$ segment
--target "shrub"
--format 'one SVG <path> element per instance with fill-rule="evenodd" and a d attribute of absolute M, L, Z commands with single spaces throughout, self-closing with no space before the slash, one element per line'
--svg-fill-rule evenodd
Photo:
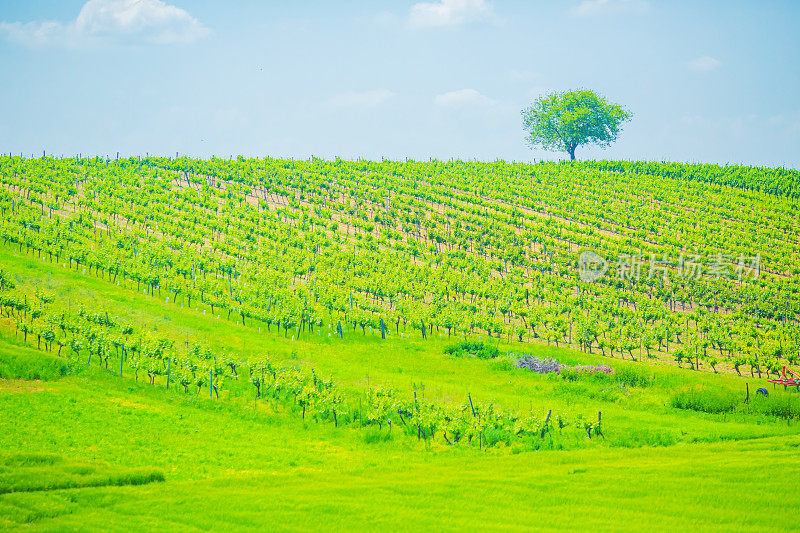
<path fill-rule="evenodd" d="M 647 368 L 636 367 L 627 365 L 620 368 L 618 368 L 614 374 L 619 382 L 631 387 L 647 387 L 652 385 L 654 381 L 654 375 L 649 372 Z"/>
<path fill-rule="evenodd" d="M 739 400 L 734 393 L 726 389 L 722 389 L 715 387 L 709 387 L 702 385 L 694 385 L 681 388 L 673 394 L 670 401 L 672 406 L 677 408 L 716 414 L 733 411 L 737 407 Z"/>
<path fill-rule="evenodd" d="M 558 373 L 562 366 L 562 365 L 553 359 L 542 359 L 532 356 L 523 356 L 517 360 L 517 367 L 526 369 L 539 374 Z"/>
<path fill-rule="evenodd" d="M 580 365 L 578 366 L 569 366 L 563 365 L 559 372 L 563 378 L 571 381 L 575 381 L 580 379 L 584 379 L 592 381 L 602 381 L 610 379 L 614 372 L 612 368 L 603 365 L 593 366 Z"/>
<path fill-rule="evenodd" d="M 559 373 L 561 377 L 569 381 L 574 381 L 580 378 L 580 373 L 574 368 L 565 366 L 560 369 Z"/>
<path fill-rule="evenodd" d="M 511 359 L 505 357 L 503 358 L 499 358 L 491 361 L 489 365 L 492 370 L 505 371 L 503 372 L 516 370 L 517 367 Z"/>
<path fill-rule="evenodd" d="M 499 355 L 499 351 L 497 347 L 488 345 L 482 342 L 464 341 L 444 349 L 446 354 L 458 357 L 476 357 L 480 359 L 493 359 Z"/>
<path fill-rule="evenodd" d="M 613 368 L 603 365 L 579 365 L 572 368 L 579 373 L 590 374 L 596 373 L 609 375 L 613 375 L 615 373 Z"/>
<path fill-rule="evenodd" d="M 602 365 L 593 366 L 589 365 L 568 366 L 560 363 L 553 359 L 540 359 L 533 356 L 527 355 L 518 359 L 516 363 L 517 368 L 523 368 L 541 374 L 558 373 L 564 378 L 570 380 L 576 380 L 584 376 L 591 375 L 613 375 L 614 371 L 612 368 Z"/>
<path fill-rule="evenodd" d="M 763 396 L 759 395 L 751 396 L 751 408 L 757 412 L 767 415 L 787 419 L 796 419 L 800 418 L 800 396 L 787 394 L 777 394 L 769 396 Z"/>

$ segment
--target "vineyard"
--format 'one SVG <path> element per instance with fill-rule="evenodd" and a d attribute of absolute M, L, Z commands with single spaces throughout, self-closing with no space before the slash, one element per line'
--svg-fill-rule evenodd
<path fill-rule="evenodd" d="M 694 367 L 776 374 L 784 364 L 799 364 L 797 328 L 800 243 L 796 242 L 798 173 L 792 171 L 657 164 L 591 163 L 581 165 L 250 160 L 131 159 L 123 160 L 1 158 L 3 242 L 39 257 L 187 307 L 207 305 L 212 315 L 282 330 L 286 336 L 365 334 L 499 339 L 567 345 L 613 357 L 668 359 Z M 586 249 L 621 261 L 618 268 L 592 284 L 580 280 L 577 255 Z M 695 175 L 702 171 L 710 183 L 698 183 Z"/>
<path fill-rule="evenodd" d="M 795 472 L 800 393 L 767 382 L 800 365 L 800 210 L 800 171 L 776 168 L 613 161 L 525 164 L 504 162 L 331 160 L 51 157 L 3 156 L 0 162 L 0 400 L 11 417 L 2 422 L 7 455 L 0 455 L 0 527 L 53 519 L 52 527 L 72 527 L 82 506 L 49 490 L 96 490 L 114 500 L 121 491 L 143 501 L 159 501 L 173 481 L 199 488 L 250 472 L 273 472 L 284 485 L 302 484 L 303 475 L 330 491 L 378 488 L 377 507 L 393 501 L 392 481 L 365 474 L 372 465 L 402 481 L 411 493 L 432 490 L 438 506 L 459 497 L 471 465 L 481 469 L 483 497 L 495 502 L 506 493 L 530 497 L 503 484 L 503 476 L 555 476 L 566 460 L 571 474 L 592 471 L 599 456 L 610 465 L 575 493 L 617 482 L 628 453 L 643 468 L 658 459 L 664 471 L 647 470 L 634 485 L 644 495 L 664 475 L 674 480 L 691 453 L 719 459 L 697 475 L 729 479 L 742 462 L 773 461 Z M 737 485 L 718 486 L 721 509 L 741 509 Z M 411 468 L 454 484 L 431 489 L 417 487 Z M 769 483 L 770 490 L 785 490 L 768 471 L 746 467 L 753 483 Z M 237 486 L 233 508 L 247 523 L 251 494 Z M 683 526 L 703 524 L 705 508 L 693 499 Z M 394 524 L 389 516 L 368 509 L 364 527 Z M 182 519 L 163 522 L 156 504 L 148 526 L 178 527 Z M 257 494 L 280 489 L 242 476 Z M 355 478 L 334 487 L 330 476 L 341 470 Z M 45 438 L 37 418 L 61 428 Z M 19 480 L 18 470 L 67 473 L 38 475 Z M 410 525 L 423 520 L 402 500 Z M 352 510 L 360 504 L 341 493 L 339 504 Z M 137 436 L 130 448 L 117 441 L 131 430 Z M 553 502 L 552 524 L 568 524 Z M 688 508 L 675 488 L 670 506 Z M 293 505 L 308 505 L 320 495 L 314 491 Z M 40 394 L 18 392 L 27 383 L 36 383 Z M 792 507 L 795 495 L 779 505 L 765 499 L 759 504 Z M 289 504 L 278 513 L 300 521 Z M 471 523 L 455 510 L 454 527 Z M 16 439 L 33 443 L 20 456 Z M 354 525 L 333 511 L 338 526 Z M 214 502 L 227 494 L 214 485 Z M 778 513 L 770 525 L 785 527 Z M 511 517 L 497 528 L 518 525 Z M 91 469 L 86 480 L 74 472 Z"/>

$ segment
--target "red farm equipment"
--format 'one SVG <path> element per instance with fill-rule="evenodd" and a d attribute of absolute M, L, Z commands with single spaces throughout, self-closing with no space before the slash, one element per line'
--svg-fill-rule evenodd
<path fill-rule="evenodd" d="M 781 385 L 788 386 L 796 386 L 800 387 L 800 376 L 785 366 L 783 366 L 781 376 L 781 378 L 767 380 L 768 382 Z M 789 377 L 786 377 L 788 373 Z"/>

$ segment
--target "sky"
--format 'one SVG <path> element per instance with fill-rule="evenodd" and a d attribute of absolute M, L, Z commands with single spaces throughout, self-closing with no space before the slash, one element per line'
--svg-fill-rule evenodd
<path fill-rule="evenodd" d="M 173 0 L 0 0 L 0 152 L 65 155 L 140 155 L 244 156 L 447 159 L 530 161 L 563 159 L 566 155 L 527 147 L 520 112 L 539 95 L 587 87 L 633 113 L 617 142 L 605 149 L 580 147 L 577 159 L 637 159 L 800 167 L 800 2 L 611 0 L 531 1 L 474 0 L 297 2 Z"/>

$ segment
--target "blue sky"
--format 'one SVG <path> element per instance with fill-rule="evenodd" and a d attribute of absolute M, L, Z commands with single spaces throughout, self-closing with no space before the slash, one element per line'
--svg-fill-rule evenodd
<path fill-rule="evenodd" d="M 525 145 L 519 110 L 539 95 L 554 90 L 588 87 L 631 110 L 634 116 L 616 143 L 606 150 L 579 148 L 577 158 L 645 159 L 800 166 L 800 2 L 610 0 L 540 1 L 439 0 L 427 2 L 220 2 L 174 0 L 0 1 L 0 69 L 5 74 L 0 89 L 0 152 L 66 154 L 158 154 L 290 156 L 497 159 L 521 161 L 563 158 L 562 154 L 530 149 Z"/>

